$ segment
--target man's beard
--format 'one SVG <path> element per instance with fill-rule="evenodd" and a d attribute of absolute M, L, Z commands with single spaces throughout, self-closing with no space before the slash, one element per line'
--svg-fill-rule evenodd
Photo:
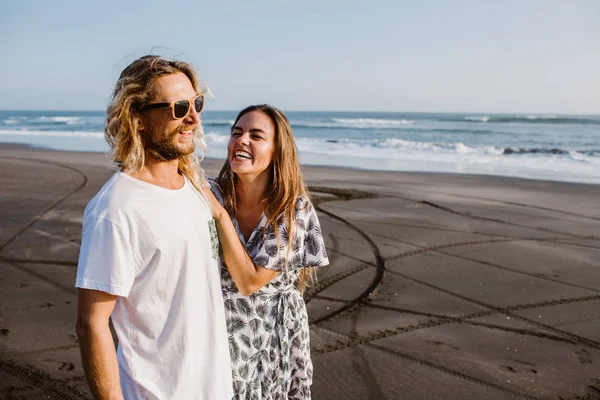
<path fill-rule="evenodd" d="M 180 146 L 177 142 L 177 138 L 180 132 L 186 131 L 192 129 L 192 136 L 198 127 L 190 126 L 180 126 L 180 127 L 172 131 L 167 135 L 157 140 L 154 139 L 153 131 L 152 133 L 151 131 L 149 137 L 145 138 L 145 148 L 147 156 L 157 161 L 171 161 L 193 153 L 195 149 L 195 144 L 193 140 L 190 141 L 189 146 Z"/>

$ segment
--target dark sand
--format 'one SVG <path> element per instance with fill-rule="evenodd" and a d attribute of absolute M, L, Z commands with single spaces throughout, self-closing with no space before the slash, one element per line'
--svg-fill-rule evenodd
<path fill-rule="evenodd" d="M 321 270 L 319 285 L 307 291 L 314 369 L 313 399 L 600 399 L 600 186 L 478 176 L 362 171 L 331 168 L 305 167 L 306 179 L 316 199 L 332 265 Z M 105 154 L 58 152 L 4 145 L 0 147 L 0 399 L 90 399 L 83 375 L 74 329 L 76 293 L 73 287 L 84 207 L 112 173 Z M 208 159 L 203 165 L 209 176 L 215 176 L 222 162 Z"/>

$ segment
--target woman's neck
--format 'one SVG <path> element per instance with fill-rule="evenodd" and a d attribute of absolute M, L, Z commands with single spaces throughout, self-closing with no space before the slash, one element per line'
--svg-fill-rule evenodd
<path fill-rule="evenodd" d="M 242 177 L 238 177 L 235 187 L 238 206 L 256 206 L 259 204 L 263 204 L 266 200 L 266 195 L 267 183 L 265 179 L 258 178 L 249 180 Z"/>

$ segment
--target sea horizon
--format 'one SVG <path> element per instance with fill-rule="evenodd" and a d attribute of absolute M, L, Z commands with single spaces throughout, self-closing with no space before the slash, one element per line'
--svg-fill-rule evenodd
<path fill-rule="evenodd" d="M 494 115 L 506 115 L 525 116 L 529 115 L 546 116 L 562 116 L 593 117 L 600 117 L 600 113 L 590 113 L 550 112 L 539 112 L 533 111 L 529 112 L 495 111 L 435 111 L 379 110 L 337 110 L 333 109 L 327 110 L 321 109 L 317 110 L 305 109 L 286 109 L 278 107 L 284 112 L 305 113 L 371 113 L 394 114 L 451 114 L 466 115 L 471 114 Z M 100 113 L 106 113 L 106 109 L 71 109 L 67 108 L 61 109 L 19 109 L 3 108 L 0 112 L 72 112 L 77 113 L 81 112 Z M 203 112 L 238 112 L 243 109 L 231 109 L 221 108 L 217 109 L 207 108 Z M 264 104 L 276 105 L 268 102 Z"/>

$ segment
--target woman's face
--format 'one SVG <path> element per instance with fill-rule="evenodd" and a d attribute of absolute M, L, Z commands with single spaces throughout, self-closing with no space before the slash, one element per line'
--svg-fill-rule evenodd
<path fill-rule="evenodd" d="M 261 174 L 267 172 L 272 160 L 274 145 L 275 128 L 269 117 L 261 111 L 254 111 L 244 114 L 233 127 L 228 146 L 228 161 L 233 172 L 240 176 L 244 175 L 255 178 Z"/>

